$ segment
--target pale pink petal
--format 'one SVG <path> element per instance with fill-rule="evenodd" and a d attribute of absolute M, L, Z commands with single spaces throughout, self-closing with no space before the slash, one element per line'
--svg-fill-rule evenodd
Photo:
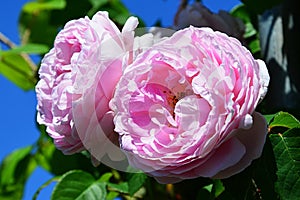
<path fill-rule="evenodd" d="M 214 178 L 226 178 L 243 170 L 250 165 L 253 160 L 258 158 L 261 155 L 265 141 L 267 132 L 267 123 L 265 118 L 260 114 L 254 111 L 253 116 L 253 125 L 250 129 L 246 130 L 242 129 L 235 131 L 236 138 L 244 145 L 246 150 L 245 154 L 241 160 L 235 165 L 224 170 L 215 175 Z"/>

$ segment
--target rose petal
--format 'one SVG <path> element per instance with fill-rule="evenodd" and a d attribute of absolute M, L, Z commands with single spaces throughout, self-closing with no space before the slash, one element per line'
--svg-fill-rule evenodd
<path fill-rule="evenodd" d="M 219 179 L 223 178 L 226 178 L 243 170 L 250 165 L 253 160 L 258 158 L 261 155 L 265 141 L 267 132 L 267 123 L 265 118 L 260 114 L 254 111 L 253 116 L 253 125 L 250 129 L 246 130 L 244 129 L 240 129 L 235 132 L 236 138 L 244 145 L 246 150 L 245 154 L 241 160 L 235 165 L 224 170 L 223 170 L 213 177 Z"/>

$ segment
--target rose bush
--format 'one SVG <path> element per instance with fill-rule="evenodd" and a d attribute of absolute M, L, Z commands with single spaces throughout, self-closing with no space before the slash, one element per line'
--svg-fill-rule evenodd
<path fill-rule="evenodd" d="M 110 105 L 115 114 L 114 118 L 115 130 L 120 136 L 120 145 L 127 157 L 131 165 L 154 177 L 161 183 L 171 183 L 202 176 L 202 177 L 225 178 L 237 173 L 249 166 L 252 160 L 258 158 L 261 154 L 267 131 L 267 124 L 265 120 L 255 109 L 266 93 L 269 80 L 269 76 L 265 64 L 262 60 L 255 60 L 249 51 L 236 39 L 219 32 L 215 32 L 209 28 L 196 28 L 192 27 L 177 31 L 173 36 L 158 43 L 139 55 L 126 69 L 118 84 L 112 101 Z"/>
<path fill-rule="evenodd" d="M 91 20 L 87 17 L 69 21 L 58 34 L 54 42 L 54 47 L 45 56 L 42 61 L 39 71 L 39 80 L 36 86 L 37 104 L 38 113 L 37 118 L 38 123 L 46 125 L 47 127 L 46 131 L 54 140 L 56 147 L 66 154 L 72 154 L 86 149 L 83 139 L 85 136 L 80 135 L 74 124 L 73 101 L 80 101 L 83 95 L 80 86 L 74 81 L 79 78 L 82 83 L 87 80 L 96 71 L 100 73 L 109 73 L 109 76 L 105 76 L 105 81 L 110 83 L 108 84 L 99 83 L 97 91 L 97 100 L 94 105 L 89 105 L 93 108 L 98 107 L 97 117 L 99 121 L 106 119 L 106 112 L 109 112 L 108 103 L 111 97 L 114 87 L 122 73 L 122 58 L 120 52 L 129 52 L 133 47 L 133 41 L 134 31 L 139 21 L 134 17 L 130 17 L 124 25 L 122 32 L 120 32 L 117 26 L 110 20 L 107 12 L 97 12 Z M 112 120 L 105 125 L 104 129 L 113 132 Z M 130 55 L 126 54 L 126 59 L 131 60 Z M 86 77 L 78 77 L 84 73 Z M 110 66 L 109 63 L 116 63 Z M 76 113 L 79 115 L 83 113 Z"/>

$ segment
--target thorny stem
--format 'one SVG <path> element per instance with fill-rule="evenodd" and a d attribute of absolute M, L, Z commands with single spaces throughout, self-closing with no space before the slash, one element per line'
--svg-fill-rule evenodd
<path fill-rule="evenodd" d="M 260 200 L 262 200 L 261 191 L 258 187 L 254 179 L 251 179 L 253 185 L 255 189 L 256 198 Z"/>
<path fill-rule="evenodd" d="M 29 65 L 33 73 L 34 74 L 35 74 L 37 70 L 37 66 L 36 65 L 32 60 L 28 54 L 22 53 L 20 54 Z M 2 43 L 11 49 L 16 47 L 17 45 L 13 43 L 10 39 L 0 32 L 0 42 Z"/>

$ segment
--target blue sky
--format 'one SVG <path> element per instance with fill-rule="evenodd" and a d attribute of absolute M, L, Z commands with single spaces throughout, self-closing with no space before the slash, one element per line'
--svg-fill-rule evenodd
<path fill-rule="evenodd" d="M 33 144 L 39 136 L 39 133 L 35 126 L 35 116 L 36 100 L 34 91 L 30 91 L 26 92 L 20 89 L 16 86 L 0 75 L 0 108 L 1 112 L 0 119 L 0 133 L 1 137 L 0 144 L 0 160 L 15 149 Z M 164 26 L 168 26 L 172 24 L 173 18 L 179 4 L 179 0 L 123 0 L 125 4 L 132 13 L 134 15 L 141 17 L 145 22 L 147 26 L 152 26 L 159 18 Z M 29 0 L 16 0 L 12 1 L 7 1 L 1 4 L 0 21 L 0 32 L 9 37 L 14 43 L 19 44 L 19 39 L 17 27 L 19 13 L 24 3 L 29 2 Z M 51 178 L 50 174 L 41 169 L 37 169 L 30 178 L 26 186 L 25 194 L 23 199 L 26 200 L 32 199 L 34 193 L 38 187 Z M 229 10 L 241 1 L 236 0 L 202 0 L 203 4 L 210 8 L 212 11 L 216 12 L 220 9 Z M 54 185 L 54 183 L 41 192 L 38 199 L 45 200 L 50 199 L 50 194 Z"/>

